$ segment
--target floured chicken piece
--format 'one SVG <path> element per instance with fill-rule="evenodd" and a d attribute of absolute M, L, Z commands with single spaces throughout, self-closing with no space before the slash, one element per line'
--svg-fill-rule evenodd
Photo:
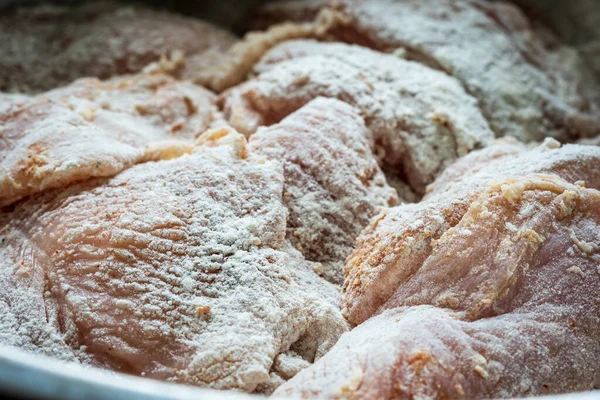
<path fill-rule="evenodd" d="M 494 398 L 559 393 L 592 389 L 600 383 L 599 301 L 600 277 L 600 191 L 569 183 L 555 175 L 531 175 L 489 183 L 472 201 L 459 223 L 444 233 L 432 247 L 431 253 L 412 278 L 401 281 L 393 298 L 380 313 L 345 335 L 326 356 L 281 387 L 276 393 L 307 398 Z"/>
<path fill-rule="evenodd" d="M 290 40 L 304 38 L 326 38 L 328 30 L 339 23 L 337 14 L 333 13 L 329 10 L 325 9 L 318 12 L 314 21 L 307 21 L 303 23 L 282 23 L 267 27 L 262 31 L 250 31 L 244 37 L 225 52 L 211 52 L 188 63 L 180 74 L 183 78 L 192 80 L 217 92 L 221 92 L 244 81 L 255 65 L 269 50 L 280 43 Z"/>
<path fill-rule="evenodd" d="M 79 349 L 70 347 L 61 333 L 56 327 L 58 310 L 55 302 L 47 300 L 50 295 L 48 283 L 44 276 L 44 272 L 38 269 L 35 274 L 14 278 L 16 269 L 20 267 L 13 262 L 24 257 L 30 257 L 31 261 L 35 263 L 37 259 L 35 252 L 27 253 L 27 249 L 19 246 L 11 247 L 7 235 L 12 227 L 6 225 L 7 221 L 4 217 L 8 210 L 1 210 L 0 215 L 0 331 L 0 344 L 17 347 L 28 352 L 40 354 L 64 361 L 79 362 L 89 360 L 85 353 Z M 25 249 L 25 253 L 20 252 Z"/>
<path fill-rule="evenodd" d="M 306 260 L 285 242 L 287 210 L 281 200 L 284 181 L 281 164 L 247 152 L 243 135 L 219 137 L 208 131 L 192 154 L 172 160 L 146 163 L 132 167 L 113 178 L 90 180 L 61 190 L 49 191 L 20 203 L 0 216 L 2 251 L 0 338 L 5 342 L 31 339 L 27 348 L 46 353 L 61 352 L 65 345 L 82 362 L 148 377 L 215 388 L 253 391 L 260 385 L 278 384 L 303 360 L 302 368 L 323 355 L 348 328 L 338 308 L 339 291 L 314 272 L 319 266 Z M 30 309 L 41 311 L 32 321 Z"/>
<path fill-rule="evenodd" d="M 7 113 L 12 109 L 26 102 L 29 98 L 29 96 L 23 94 L 13 93 L 4 93 L 0 92 L 0 116 Z"/>
<path fill-rule="evenodd" d="M 469 92 L 479 100 L 481 109 L 497 136 L 511 135 L 526 142 L 551 136 L 563 141 L 597 135 L 600 131 L 600 106 L 594 102 L 600 89 L 599 82 L 586 80 L 589 73 L 584 62 L 571 61 L 562 63 L 565 53 L 561 51 L 560 57 L 549 51 L 535 34 L 526 17 L 514 6 L 504 2 L 437 0 L 376 0 L 333 0 L 322 6 L 321 12 L 328 10 L 336 22 L 326 31 L 330 37 L 388 52 L 402 51 L 408 59 L 419 61 L 458 78 Z M 282 3 L 268 6 L 256 20 L 271 23 L 275 20 L 303 20 L 313 15 L 319 2 L 306 5 L 302 12 L 294 1 L 291 6 Z M 580 57 L 573 51 L 569 56 L 576 58 Z M 573 71 L 574 66 L 582 70 Z"/>
<path fill-rule="evenodd" d="M 221 98 L 225 116 L 236 129 L 248 135 L 254 133 L 259 126 L 274 124 L 318 95 L 336 98 L 355 106 L 365 120 L 377 154 L 390 176 L 401 177 L 417 194 L 422 195 L 426 185 L 455 160 L 472 150 L 490 143 L 493 139 L 493 133 L 478 108 L 476 99 L 467 94 L 455 79 L 423 65 L 360 47 L 337 43 L 323 43 L 306 40 L 286 42 L 272 49 L 255 68 L 257 77 L 223 94 Z M 399 196 L 411 197 L 410 192 Z"/>
<path fill-rule="evenodd" d="M 215 96 L 207 90 L 187 82 L 182 82 L 162 74 L 141 74 L 111 79 L 103 82 L 93 78 L 79 80 L 68 86 L 29 98 L 16 95 L 6 97 L 6 103 L 0 99 L 0 107 L 6 110 L 0 115 L 0 206 L 9 204 L 24 197 L 51 188 L 63 187 L 73 182 L 94 177 L 112 176 L 138 162 L 176 157 L 191 150 L 195 138 L 209 126 L 216 110 L 214 104 Z"/>
<path fill-rule="evenodd" d="M 429 194 L 419 203 L 403 205 L 385 210 L 377 216 L 358 238 L 354 252 L 349 258 L 345 267 L 344 306 L 347 318 L 354 324 L 360 324 L 374 314 L 393 294 L 399 287 L 413 279 L 431 254 L 436 242 L 450 229 L 461 221 L 474 200 L 490 182 L 536 173 L 554 174 L 572 183 L 583 182 L 590 188 L 600 188 L 600 148 L 592 146 L 572 145 L 561 146 L 554 139 L 549 139 L 534 150 L 512 140 L 499 140 L 496 144 L 469 154 L 450 167 L 431 185 Z"/>
<path fill-rule="evenodd" d="M 30 8 L 21 8 L 0 17 L 0 35 L 3 39 L 0 43 L 0 91 L 40 92 L 64 85 L 82 77 L 97 77 L 102 79 L 140 71 L 151 62 L 161 61 L 165 68 L 177 69 L 183 66 L 187 57 L 197 67 L 197 59 L 204 57 L 210 58 L 215 54 L 227 50 L 237 39 L 234 35 L 209 23 L 141 6 L 125 6 L 109 1 L 75 7 L 41 6 Z"/>
<path fill-rule="evenodd" d="M 323 264 L 323 277 L 340 285 L 343 281 L 343 266 L 347 257 L 352 251 L 355 240 L 370 219 L 383 208 L 399 204 L 395 190 L 388 186 L 369 145 L 367 130 L 362 119 L 353 107 L 334 99 L 317 98 L 275 125 L 261 128 L 250 139 L 249 149 L 253 153 L 263 155 L 266 159 L 281 160 L 284 170 L 283 200 L 289 211 L 287 223 L 287 238 L 307 259 Z"/>

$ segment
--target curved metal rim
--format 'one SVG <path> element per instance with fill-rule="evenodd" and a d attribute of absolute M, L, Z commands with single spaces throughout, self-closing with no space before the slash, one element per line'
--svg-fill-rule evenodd
<path fill-rule="evenodd" d="M 156 400 L 179 399 L 235 400 L 258 399 L 262 397 L 233 392 L 226 392 L 199 388 L 178 384 L 174 384 L 102 370 L 98 368 L 88 367 L 73 363 L 65 362 L 34 354 L 12 347 L 0 345 L 0 391 L 32 399 L 62 399 L 67 400 L 83 398 L 93 400 Z M 587 392 L 538 397 L 534 399 L 541 400 L 585 400 L 600 399 L 600 390 Z M 10 6 L 23 4 L 22 0 L 0 0 L 0 9 Z M 80 3 L 85 0 L 54 0 L 53 3 Z M 28 0 L 27 5 L 39 3 L 39 0 Z"/>
<path fill-rule="evenodd" d="M 191 386 L 161 382 L 156 380 L 112 372 L 69 362 L 60 361 L 43 356 L 29 353 L 14 347 L 0 346 L 0 387 L 7 392 L 27 398 L 73 400 L 77 399 L 100 400 L 169 400 L 173 399 L 240 400 L 255 400 L 263 397 L 229 391 L 229 392 L 198 388 Z M 600 391 L 585 392 L 530 398 L 538 400 L 590 400 L 600 398 Z"/>
<path fill-rule="evenodd" d="M 138 377 L 107 371 L 97 368 L 84 366 L 74 363 L 55 360 L 44 356 L 27 353 L 14 347 L 0 346 L 0 387 L 4 391 L 13 395 L 36 399 L 53 399 L 126 400 L 206 399 L 211 400 L 252 400 L 260 397 L 239 393 L 197 388 L 192 386 L 162 382 L 151 379 Z"/>

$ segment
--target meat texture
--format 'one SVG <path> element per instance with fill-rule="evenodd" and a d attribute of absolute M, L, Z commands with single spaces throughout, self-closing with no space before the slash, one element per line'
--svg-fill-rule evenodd
<path fill-rule="evenodd" d="M 14 107 L 25 102 L 30 97 L 24 94 L 14 93 L 0 93 L 0 116 L 10 111 Z"/>
<path fill-rule="evenodd" d="M 314 21 L 306 21 L 301 23 L 285 22 L 266 27 L 264 31 L 250 31 L 244 37 L 225 52 L 217 52 L 213 51 L 202 57 L 196 57 L 193 62 L 186 66 L 180 74 L 185 78 L 190 79 L 217 92 L 223 91 L 244 81 L 254 66 L 272 47 L 289 40 L 304 38 L 325 38 L 331 27 L 336 26 L 338 16 L 327 9 L 319 11 L 317 8 Z"/>
<path fill-rule="evenodd" d="M 431 254 L 436 242 L 451 228 L 460 222 L 476 197 L 480 195 L 490 182 L 505 180 L 509 177 L 520 177 L 534 173 L 553 174 L 572 183 L 583 181 L 590 188 L 600 188 L 600 148 L 594 146 L 568 145 L 562 147 L 555 141 L 550 139 L 533 150 L 514 141 L 499 140 L 496 144 L 469 154 L 447 169 L 430 188 L 430 191 L 421 203 L 403 205 L 385 210 L 375 217 L 357 240 L 356 246 L 345 267 L 344 298 L 344 308 L 348 319 L 355 324 L 360 324 L 371 316 L 405 283 L 413 280 Z"/>
<path fill-rule="evenodd" d="M 82 77 L 96 77 L 104 79 L 117 75 L 138 72 L 151 62 L 160 61 L 166 62 L 174 56 L 181 62 L 188 58 L 191 64 L 198 67 L 197 60 L 225 51 L 237 40 L 234 35 L 206 22 L 140 6 L 125 6 L 108 1 L 74 7 L 42 6 L 30 8 L 21 8 L 0 17 L 0 35 L 3 39 L 0 43 L 0 91 L 40 92 L 64 85 Z M 204 67 L 210 67 L 210 63 L 204 62 Z"/>
<path fill-rule="evenodd" d="M 162 74 L 142 74 L 101 81 L 94 78 L 82 79 L 68 86 L 36 96 L 4 95 L 0 102 L 3 111 L 0 115 L 0 206 L 9 204 L 23 197 L 51 188 L 63 187 L 73 182 L 93 177 L 111 176 L 140 161 L 173 157 L 191 151 L 191 145 L 197 136 L 208 128 L 216 110 L 214 104 L 215 96 L 207 90 L 187 82 L 181 82 Z"/>
<path fill-rule="evenodd" d="M 443 73 L 414 62 L 404 60 L 394 55 L 384 54 L 357 46 L 335 43 L 322 43 L 308 40 L 287 41 L 268 52 L 255 68 L 256 78 L 223 94 L 221 98 L 225 116 L 236 129 L 248 135 L 254 133 L 259 126 L 274 124 L 315 97 L 322 96 L 339 99 L 357 108 L 367 125 L 376 152 L 389 176 L 401 179 L 417 194 L 422 195 L 426 186 L 448 165 L 471 150 L 490 143 L 493 138 L 493 133 L 478 108 L 476 99 L 466 93 L 459 82 Z M 411 197 L 410 190 L 399 195 L 405 198 Z"/>
<path fill-rule="evenodd" d="M 508 178 L 489 183 L 473 198 L 460 222 L 439 237 L 421 267 L 409 278 L 397 282 L 397 289 L 390 301 L 380 309 L 378 314 L 342 337 L 327 355 L 278 389 L 276 393 L 307 398 L 492 398 L 548 394 L 591 389 L 600 384 L 599 300 L 600 280 L 600 191 L 567 182 L 556 175 L 531 174 L 522 177 Z"/>
<path fill-rule="evenodd" d="M 250 139 L 250 151 L 270 159 L 280 160 L 283 164 L 284 182 L 283 200 L 289 211 L 287 226 L 287 238 L 307 259 L 323 264 L 323 277 L 340 285 L 343 281 L 343 267 L 346 258 L 352 251 L 355 240 L 370 219 L 383 208 L 396 205 L 398 201 L 395 190 L 388 186 L 369 145 L 367 130 L 362 119 L 354 108 L 336 99 L 317 98 L 287 117 L 277 124 L 259 129 Z"/>
<path fill-rule="evenodd" d="M 321 3 L 323 10 L 328 10 L 337 17 L 326 33 L 332 38 L 388 52 L 403 50 L 407 58 L 421 62 L 450 74 L 460 80 L 468 92 L 479 100 L 481 109 L 497 136 L 511 135 L 524 141 L 541 140 L 548 135 L 563 141 L 596 135 L 600 130 L 600 106 L 597 102 L 600 83 L 594 79 L 588 80 L 591 72 L 575 51 L 565 52 L 563 47 L 559 55 L 545 47 L 542 39 L 538 37 L 527 19 L 516 7 L 505 2 L 438 0 L 333 0 L 328 2 L 309 3 L 302 9 L 295 2 L 270 5 L 256 20 L 270 23 L 275 20 L 309 19 Z"/>
<path fill-rule="evenodd" d="M 192 154 L 175 159 L 136 165 L 112 178 L 90 180 L 61 190 L 49 191 L 20 203 L 0 215 L 1 259 L 0 322 L 1 340 L 49 354 L 64 352 L 83 362 L 153 378 L 223 389 L 255 390 L 294 369 L 289 359 L 302 359 L 301 368 L 323 355 L 347 328 L 338 306 L 339 290 L 314 273 L 320 266 L 307 261 L 285 241 L 287 211 L 282 199 L 284 181 L 282 164 L 248 152 L 244 137 L 238 134 L 221 135 L 208 131 Z"/>

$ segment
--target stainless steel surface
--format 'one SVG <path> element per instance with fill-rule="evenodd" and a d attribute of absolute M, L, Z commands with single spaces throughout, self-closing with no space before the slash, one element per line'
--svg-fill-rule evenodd
<path fill-rule="evenodd" d="M 79 399 L 94 400 L 169 400 L 173 399 L 184 400 L 253 400 L 261 397 L 238 393 L 201 389 L 189 386 L 165 383 L 154 380 L 105 371 L 72 363 L 67 363 L 36 355 L 29 354 L 12 347 L 0 346 L 0 386 L 5 394 L 11 394 L 33 399 L 50 399 L 73 400 Z M 536 397 L 535 400 L 585 400 L 600 399 L 600 391 L 594 391 L 553 396 Z"/>
<path fill-rule="evenodd" d="M 0 346 L 0 396 L 7 393 L 33 399 L 146 400 L 181 399 L 202 399 L 213 400 L 254 399 L 258 397 L 232 392 L 223 392 L 196 388 L 189 386 L 165 383 L 138 377 L 105 371 L 72 363 L 67 363 L 36 355 L 29 354 L 15 348 Z M 535 18 L 539 17 L 547 23 L 554 26 L 554 30 L 568 42 L 577 46 L 581 46 L 600 42 L 600 0 L 513 0 L 527 8 L 531 16 Z M 163 2 L 157 1 L 146 1 L 155 4 L 168 7 L 185 14 L 203 17 L 231 28 L 237 28 L 255 5 L 265 1 L 257 0 L 207 0 L 203 1 L 167 0 Z M 541 397 L 535 399 L 570 400 L 583 400 L 600 399 L 600 391 Z M 40 0 L 0 0 L 0 8 L 40 3 Z M 45 2 L 68 4 L 80 3 L 86 0 L 46 0 Z M 583 14 L 578 10 L 586 10 Z M 595 7 L 590 6 L 595 1 Z"/>
<path fill-rule="evenodd" d="M 232 392 L 224 392 L 204 389 L 183 385 L 166 383 L 154 380 L 101 370 L 96 368 L 86 367 L 73 363 L 69 363 L 27 353 L 12 347 L 0 346 L 0 386 L 3 394 L 17 395 L 25 398 L 73 400 L 77 399 L 96 400 L 161 400 L 172 399 L 243 400 L 254 399 L 258 397 Z"/>

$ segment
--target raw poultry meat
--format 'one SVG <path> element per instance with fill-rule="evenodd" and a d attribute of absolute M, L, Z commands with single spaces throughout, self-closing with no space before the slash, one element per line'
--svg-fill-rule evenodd
<path fill-rule="evenodd" d="M 237 40 L 236 36 L 209 23 L 142 6 L 126 6 L 109 0 L 75 7 L 65 7 L 45 5 L 32 8 L 24 8 L 4 13 L 0 18 L 0 35 L 3 39 L 0 43 L 0 91 L 40 92 L 62 86 L 80 77 L 95 77 L 106 79 L 116 75 L 138 72 L 152 62 L 163 61 L 164 66 L 174 69 L 182 67 L 187 59 L 198 69 L 198 59 L 209 58 L 228 49 Z"/>
<path fill-rule="evenodd" d="M 375 1 L 357 0 L 310 1 L 304 9 L 296 2 L 269 5 L 257 18 L 255 25 L 281 20 L 310 19 L 320 7 L 338 16 L 326 31 L 332 38 L 388 52 L 400 50 L 405 52 L 407 58 L 421 62 L 443 71 L 459 79 L 467 91 L 478 99 L 483 112 L 497 136 L 511 135 L 524 141 L 539 140 L 550 135 L 562 141 L 597 135 L 600 130 L 600 105 L 596 104 L 599 82 L 586 79 L 590 74 L 585 63 L 574 60 L 563 63 L 565 58 L 578 58 L 576 51 L 561 52 L 559 58 L 545 47 L 541 39 L 537 37 L 528 20 L 516 7 L 507 3 L 475 0 L 381 0 Z"/>
<path fill-rule="evenodd" d="M 150 162 L 134 166 L 112 178 L 90 180 L 61 190 L 47 191 L 15 205 L 0 216 L 2 251 L 2 281 L 0 292 L 2 339 L 16 344 L 29 339 L 25 347 L 49 354 L 64 352 L 86 363 L 155 378 L 222 389 L 231 388 L 251 391 L 270 382 L 277 370 L 270 371 L 275 359 L 278 369 L 286 371 L 286 357 L 278 358 L 285 351 L 287 358 L 302 357 L 306 365 L 324 354 L 348 327 L 338 308 L 339 291 L 314 273 L 319 266 L 306 260 L 285 241 L 287 211 L 282 201 L 284 179 L 281 164 L 247 151 L 244 136 L 233 133 L 224 136 L 217 130 L 203 135 L 193 153 L 173 160 Z"/>
<path fill-rule="evenodd" d="M 25 101 L 29 99 L 28 95 L 17 93 L 4 93 L 0 92 L 0 115 L 3 115 L 7 113 L 14 107 L 25 102 Z"/>
<path fill-rule="evenodd" d="M 322 38 L 326 36 L 328 30 L 337 24 L 337 17 L 327 9 L 317 15 L 315 21 L 308 21 L 301 23 L 282 23 L 269 26 L 265 31 L 250 31 L 244 37 L 225 52 L 210 52 L 209 57 L 197 57 L 179 73 L 183 77 L 192 80 L 217 92 L 221 92 L 244 81 L 256 63 L 273 47 L 280 43 L 290 40 L 304 38 Z M 198 63 L 195 68 L 194 63 Z"/>
<path fill-rule="evenodd" d="M 460 222 L 476 197 L 492 182 L 534 173 L 553 174 L 572 183 L 581 181 L 591 188 L 600 188 L 600 148 L 594 146 L 572 145 L 561 146 L 552 139 L 533 149 L 514 141 L 501 139 L 495 144 L 469 154 L 447 169 L 430 188 L 430 192 L 420 203 L 402 205 L 384 211 L 374 218 L 358 239 L 353 253 L 345 266 L 344 305 L 346 316 L 353 324 L 360 324 L 371 316 L 405 283 L 411 281 L 431 254 L 436 242 L 451 228 Z"/>
<path fill-rule="evenodd" d="M 431 246 L 430 253 L 420 267 L 409 278 L 396 281 L 397 291 L 376 315 L 342 337 L 327 355 L 279 388 L 276 394 L 307 398 L 496 398 L 589 390 L 600 384 L 599 300 L 600 280 L 600 191 L 567 182 L 556 175 L 530 174 L 525 176 L 492 181 L 471 198 L 466 211 L 458 223 L 443 233 Z"/>
<path fill-rule="evenodd" d="M 191 146 L 196 137 L 207 129 L 215 116 L 214 95 L 201 87 L 157 73 L 121 77 L 102 82 L 94 78 L 80 79 L 71 85 L 32 97 L 5 94 L 0 101 L 0 107 L 4 110 L 0 116 L 0 206 L 9 204 L 23 197 L 51 188 L 63 187 L 74 182 L 94 177 L 112 176 L 136 163 L 148 160 L 169 158 L 191 151 Z"/>
<path fill-rule="evenodd" d="M 354 108 L 336 99 L 317 98 L 287 117 L 277 124 L 261 128 L 250 139 L 249 149 L 256 154 L 260 154 L 268 159 L 281 160 L 284 168 L 283 200 L 289 211 L 287 226 L 287 239 L 309 260 L 323 263 L 323 277 L 340 285 L 343 281 L 343 266 L 346 258 L 352 251 L 355 239 L 373 216 L 383 208 L 396 205 L 398 201 L 395 191 L 388 186 L 369 145 L 367 130 L 362 119 Z"/>
<path fill-rule="evenodd" d="M 255 68 L 257 77 L 221 95 L 221 101 L 225 116 L 236 129 L 248 135 L 254 133 L 259 126 L 277 122 L 315 97 L 322 96 L 340 99 L 357 108 L 365 120 L 376 153 L 390 176 L 400 177 L 410 188 L 406 193 L 399 193 L 402 198 L 411 198 L 411 190 L 422 196 L 427 184 L 456 159 L 474 149 L 490 143 L 493 138 L 493 133 L 478 108 L 476 99 L 466 93 L 459 82 L 443 73 L 414 62 L 403 60 L 396 56 L 384 54 L 364 48 L 338 43 L 322 43 L 306 40 L 286 42 L 272 49 Z"/>
<path fill-rule="evenodd" d="M 600 138 L 599 85 L 577 49 L 565 45 L 536 20 L 531 24 L 516 7 L 498 0 L 312 0 L 280 2 L 263 8 L 249 26 L 268 28 L 240 38 L 206 22 L 148 8 L 103 2 L 68 8 L 49 6 L 14 9 L 0 16 L 0 91 L 0 122 L 0 343 L 60 359 L 151 378 L 211 388 L 309 398 L 492 398 L 547 394 L 600 388 L 600 299 L 600 146 L 562 145 L 554 139 L 592 145 Z"/>

